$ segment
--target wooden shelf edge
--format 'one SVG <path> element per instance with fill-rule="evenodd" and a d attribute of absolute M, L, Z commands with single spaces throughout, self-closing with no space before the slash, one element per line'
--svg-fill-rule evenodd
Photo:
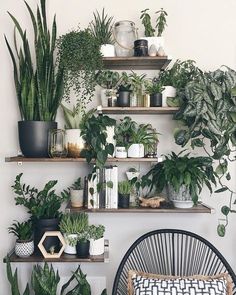
<path fill-rule="evenodd" d="M 109 240 L 105 239 L 104 244 L 105 251 L 103 255 L 95 256 L 90 256 L 89 258 L 83 259 L 77 258 L 76 255 L 72 255 L 63 253 L 60 258 L 46 259 L 42 256 L 37 255 L 33 254 L 32 256 L 25 258 L 21 258 L 17 256 L 16 255 L 13 248 L 8 254 L 10 261 L 10 262 L 17 263 L 25 263 L 44 262 L 65 263 L 75 262 L 80 263 L 108 263 L 109 261 Z M 6 263 L 6 259 L 7 257 L 8 256 L 4 257 L 3 262 Z"/>
<path fill-rule="evenodd" d="M 180 109 L 177 107 L 102 107 L 102 112 L 106 114 L 148 114 L 146 115 L 153 114 L 174 114 Z"/>

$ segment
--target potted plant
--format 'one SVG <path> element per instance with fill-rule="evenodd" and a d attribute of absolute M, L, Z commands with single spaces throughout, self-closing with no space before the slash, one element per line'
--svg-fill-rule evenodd
<path fill-rule="evenodd" d="M 83 207 L 83 198 L 84 192 L 83 187 L 81 181 L 81 177 L 80 177 L 71 185 L 70 190 L 70 196 L 71 206 L 74 207 Z"/>
<path fill-rule="evenodd" d="M 88 216 L 87 214 L 83 212 L 78 212 L 80 213 L 64 213 L 62 217 L 59 224 L 60 231 L 63 233 L 66 243 L 66 247 L 64 251 L 65 253 L 70 254 L 76 254 L 76 246 L 78 238 L 78 233 L 82 231 L 86 228 L 88 227 Z"/>
<path fill-rule="evenodd" d="M 117 106 L 120 107 L 129 107 L 130 105 L 130 95 L 132 90 L 131 89 L 131 83 L 129 75 L 125 72 L 122 72 L 121 77 L 121 81 L 118 88 L 117 97 Z"/>
<path fill-rule="evenodd" d="M 102 11 L 101 16 L 97 10 L 96 13 L 93 13 L 94 19 L 90 24 L 90 30 L 92 34 L 97 41 L 100 46 L 100 51 L 103 57 L 114 57 L 115 55 L 115 48 L 113 44 L 114 43 L 113 38 L 113 34 L 112 29 L 113 31 L 113 27 L 112 20 L 113 22 L 113 17 L 109 17 L 107 14 L 106 15 L 103 7 Z"/>
<path fill-rule="evenodd" d="M 77 257 L 80 258 L 88 258 L 89 254 L 90 244 L 90 232 L 89 225 L 88 227 L 83 229 L 82 231 L 77 233 L 78 235 L 77 243 L 76 245 L 76 249 Z"/>
<path fill-rule="evenodd" d="M 56 21 L 54 17 L 51 33 L 47 25 L 47 20 L 45 8 L 45 0 L 40 0 L 40 8 L 37 6 L 37 19 L 36 17 L 28 4 L 25 3 L 31 18 L 34 30 L 35 43 L 33 43 L 35 52 L 31 54 L 29 44 L 31 43 L 28 39 L 27 35 L 13 15 L 9 14 L 15 25 L 16 30 L 19 34 L 24 46 L 18 47 L 16 42 L 15 43 L 15 54 L 6 37 L 5 39 L 13 64 L 16 93 L 22 121 L 18 122 L 19 141 L 21 150 L 24 156 L 29 157 L 48 157 L 48 129 L 57 129 L 57 124 L 54 120 L 63 95 L 63 68 L 60 64 L 56 69 L 54 58 L 56 35 Z M 33 60 L 32 56 L 35 56 Z"/>
<path fill-rule="evenodd" d="M 129 76 L 131 88 L 130 86 L 131 91 L 130 106 L 132 107 L 139 106 L 143 106 L 143 91 L 144 79 L 146 76 L 146 74 L 140 74 L 140 75 L 132 71 L 131 70 L 131 74 Z"/>
<path fill-rule="evenodd" d="M 151 81 L 149 80 L 145 80 L 145 92 L 150 95 L 150 107 L 161 107 L 162 105 L 162 92 L 164 89 L 160 82 L 155 78 L 154 77 Z"/>
<path fill-rule="evenodd" d="M 150 50 L 150 48 L 153 44 L 158 52 L 159 49 L 164 47 L 164 40 L 162 36 L 163 33 L 167 24 L 166 20 L 167 14 L 162 8 L 158 11 L 155 13 L 158 15 L 156 21 L 156 27 L 153 27 L 150 14 L 149 13 L 149 8 L 147 8 L 143 10 L 142 9 L 140 18 L 145 29 L 144 33 L 145 37 L 141 38 L 148 41 L 148 47 Z M 156 32 L 155 28 L 158 30 L 157 31 L 157 37 L 155 36 L 155 32 Z"/>
<path fill-rule="evenodd" d="M 127 180 L 122 181 L 118 182 L 118 207 L 121 208 L 129 208 L 130 198 L 130 194 L 132 187 L 131 182 Z"/>
<path fill-rule="evenodd" d="M 141 182 L 143 187 L 147 186 L 151 192 L 153 188 L 156 193 L 161 193 L 165 187 L 166 188 L 170 199 L 176 208 L 190 208 L 198 203 L 198 196 L 200 193 L 204 184 L 207 186 L 212 194 L 212 188 L 211 183 L 216 184 L 214 171 L 212 165 L 212 159 L 209 157 L 190 157 L 189 153 L 182 155 L 183 151 L 178 154 L 173 152 L 165 157 L 164 161 L 158 163 L 144 176 L 142 178 Z"/>
<path fill-rule="evenodd" d="M 91 225 L 90 228 L 90 249 L 89 251 L 90 255 L 102 255 L 104 252 L 104 237 L 105 227 L 102 225 Z"/>
<path fill-rule="evenodd" d="M 77 102 L 76 104 L 80 106 L 83 110 L 85 107 L 92 99 L 94 94 L 96 83 L 96 75 L 97 71 L 102 69 L 102 57 L 99 48 L 100 46 L 95 38 L 91 33 L 89 29 L 82 30 L 78 29 L 77 30 L 73 30 L 59 37 L 57 44 L 58 52 L 57 57 L 61 65 L 64 69 L 64 73 L 63 77 L 64 83 L 64 100 L 70 102 L 71 91 L 73 90 L 73 94 L 75 95 Z"/>
<path fill-rule="evenodd" d="M 117 95 L 116 97 L 117 89 L 118 85 L 121 78 L 119 73 L 115 71 L 105 70 L 101 71 L 99 71 L 96 76 L 96 81 L 98 85 L 102 87 L 101 92 L 101 104 L 106 107 L 109 106 L 116 106 L 117 100 Z"/>
<path fill-rule="evenodd" d="M 61 106 L 63 111 L 65 122 L 65 130 L 66 128 L 65 136 L 65 140 L 68 153 L 68 157 L 76 158 L 80 157 L 81 153 L 82 150 L 85 149 L 85 143 L 81 135 L 81 133 L 80 124 L 83 119 L 84 113 L 84 111 L 79 104 L 77 106 L 73 106 L 73 110 L 71 110 L 64 105 L 62 103 Z"/>
<path fill-rule="evenodd" d="M 16 195 L 15 199 L 16 205 L 22 205 L 29 211 L 26 211 L 30 214 L 33 223 L 34 233 L 34 240 L 35 250 L 37 250 L 37 246 L 43 235 L 47 231 L 57 231 L 59 228 L 59 218 L 61 214 L 59 210 L 63 202 L 68 199 L 68 191 L 63 191 L 60 196 L 56 194 L 54 188 L 58 181 L 54 180 L 47 182 L 42 190 L 38 190 L 38 189 L 22 183 L 21 180 L 23 173 L 18 174 L 16 177 L 15 182 L 12 188 Z M 45 248 L 47 253 L 52 246 L 54 246 L 56 250 L 59 242 L 57 238 L 53 237 L 48 237 L 44 243 Z"/>
<path fill-rule="evenodd" d="M 29 219 L 29 221 L 21 222 L 15 221 L 12 225 L 12 226 L 8 228 L 8 232 L 14 234 L 17 238 L 15 246 L 15 254 L 20 257 L 24 258 L 28 257 L 33 254 L 34 250 L 34 246 L 33 237 L 32 239 L 33 233 L 32 223 Z"/>

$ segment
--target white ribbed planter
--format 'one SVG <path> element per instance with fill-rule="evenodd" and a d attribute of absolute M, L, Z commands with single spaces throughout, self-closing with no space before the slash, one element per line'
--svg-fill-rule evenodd
<path fill-rule="evenodd" d="M 92 239 L 90 239 L 90 251 L 89 249 L 90 255 L 102 255 L 104 252 L 104 237 L 101 238 L 96 240 Z"/>
<path fill-rule="evenodd" d="M 83 189 L 79 190 L 77 190 L 71 189 L 70 191 L 70 195 L 71 203 L 72 207 L 83 207 Z"/>
<path fill-rule="evenodd" d="M 162 106 L 164 107 L 168 107 L 167 102 L 167 98 L 172 98 L 176 97 L 176 88 L 172 86 L 165 86 L 163 91 L 162 92 Z"/>
<path fill-rule="evenodd" d="M 103 57 L 115 57 L 115 49 L 114 45 L 110 44 L 103 44 L 102 46 L 101 44 L 100 51 Z"/>
<path fill-rule="evenodd" d="M 24 258 L 28 257 L 32 255 L 34 251 L 34 244 L 33 239 L 28 241 L 17 240 L 15 246 L 15 254 L 20 257 Z"/>
<path fill-rule="evenodd" d="M 66 242 L 66 246 L 64 250 L 65 253 L 73 255 L 76 254 L 76 247 L 78 235 L 76 234 L 64 234 L 65 242 Z M 71 245 L 71 241 L 69 240 L 72 240 L 73 245 Z"/>
<path fill-rule="evenodd" d="M 144 145 L 142 144 L 132 144 L 128 149 L 128 157 L 135 158 L 143 158 L 144 156 Z"/>
<path fill-rule="evenodd" d="M 65 139 L 68 152 L 68 156 L 71 157 L 75 158 L 80 157 L 81 150 L 82 151 L 85 147 L 85 142 L 81 136 L 81 130 L 79 129 L 66 129 Z"/>

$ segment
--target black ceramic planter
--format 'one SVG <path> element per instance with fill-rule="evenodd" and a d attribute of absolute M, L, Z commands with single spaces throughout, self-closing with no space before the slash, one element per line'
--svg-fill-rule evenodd
<path fill-rule="evenodd" d="M 121 208 L 129 208 L 130 198 L 130 194 L 126 194 L 124 195 L 119 193 L 118 196 L 118 207 Z"/>
<path fill-rule="evenodd" d="M 52 219 L 40 219 L 35 221 L 34 234 L 34 239 L 35 251 L 38 252 L 39 252 L 38 245 L 43 235 L 46 231 L 58 231 L 59 229 L 59 220 L 58 218 L 54 218 Z M 43 244 L 46 251 L 49 252 L 49 249 L 53 246 L 55 246 L 56 251 L 60 246 L 60 242 L 58 238 L 56 237 L 47 237 L 44 242 Z"/>
<path fill-rule="evenodd" d="M 49 129 L 56 129 L 57 127 L 57 122 L 47 121 L 19 121 L 18 126 L 19 142 L 22 154 L 26 157 L 48 157 L 48 133 Z"/>
<path fill-rule="evenodd" d="M 122 91 L 118 92 L 117 102 L 117 106 L 120 107 L 129 107 L 130 105 L 130 91 Z"/>
<path fill-rule="evenodd" d="M 158 93 L 150 95 L 150 107 L 161 107 L 162 105 L 162 93 Z"/>
<path fill-rule="evenodd" d="M 80 258 L 87 258 L 89 255 L 90 241 L 88 240 L 84 240 L 86 241 L 78 241 L 76 247 L 77 257 Z"/>

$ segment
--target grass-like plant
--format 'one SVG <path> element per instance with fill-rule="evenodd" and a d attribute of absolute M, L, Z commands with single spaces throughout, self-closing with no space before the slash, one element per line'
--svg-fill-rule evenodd
<path fill-rule="evenodd" d="M 13 63 L 15 87 L 21 116 L 22 120 L 30 120 L 51 121 L 55 120 L 56 114 L 63 95 L 63 68 L 59 65 L 57 72 L 53 55 L 54 55 L 57 31 L 56 20 L 55 15 L 51 31 L 48 29 L 45 5 L 45 0 L 40 0 L 41 5 L 37 7 L 37 16 L 35 16 L 29 5 L 25 2 L 27 8 L 30 15 L 34 31 L 35 61 L 33 60 L 29 44 L 31 43 L 28 39 L 26 32 L 21 27 L 19 23 L 14 16 L 10 12 L 9 14 L 15 25 L 14 38 L 15 54 L 5 35 L 5 40 Z M 22 43 L 20 47 L 17 46 L 17 39 L 16 32 L 19 33 Z"/>
<path fill-rule="evenodd" d="M 126 180 L 118 182 L 118 193 L 122 195 L 129 195 L 131 191 L 132 187 L 131 182 L 129 180 Z"/>
<path fill-rule="evenodd" d="M 80 212 L 78 213 L 73 213 L 71 214 L 67 213 L 62 216 L 59 226 L 61 232 L 68 235 L 69 234 L 75 234 L 81 232 L 88 227 L 88 214 L 87 214 L 84 212 Z"/>
<path fill-rule="evenodd" d="M 33 230 L 31 219 L 27 221 L 23 222 L 19 223 L 21 222 L 16 221 L 8 228 L 8 232 L 14 234 L 17 238 L 19 240 L 23 241 L 27 241 L 31 239 L 32 238 Z"/>
<path fill-rule="evenodd" d="M 108 14 L 105 14 L 105 10 L 103 7 L 101 14 L 97 11 L 93 13 L 94 19 L 90 24 L 90 30 L 95 39 L 97 40 L 98 44 L 102 45 L 105 44 L 112 44 L 114 43 L 112 30 L 113 23 L 112 25 L 113 17 L 109 17 Z"/>

